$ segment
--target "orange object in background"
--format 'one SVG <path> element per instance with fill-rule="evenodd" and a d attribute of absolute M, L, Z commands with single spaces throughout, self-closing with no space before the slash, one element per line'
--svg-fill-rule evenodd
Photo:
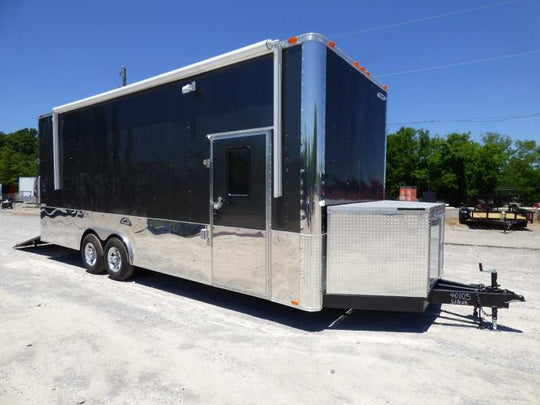
<path fill-rule="evenodd" d="M 399 200 L 402 201 L 417 201 L 417 191 L 416 187 L 408 186 L 402 186 L 404 187 L 400 187 L 399 194 Z"/>

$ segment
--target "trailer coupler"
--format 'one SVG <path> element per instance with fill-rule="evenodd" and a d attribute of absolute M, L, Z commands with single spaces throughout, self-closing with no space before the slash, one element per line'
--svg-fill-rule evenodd
<path fill-rule="evenodd" d="M 499 308 L 508 308 L 510 302 L 517 301 L 525 302 L 524 297 L 506 289 L 501 289 L 499 284 L 497 284 L 497 270 L 484 270 L 482 263 L 479 263 L 480 272 L 486 272 L 491 274 L 491 285 L 487 286 L 480 284 L 465 284 L 441 279 L 437 281 L 432 290 L 430 296 L 430 303 L 449 304 L 473 306 L 473 317 L 478 320 L 480 329 L 483 327 L 483 307 L 491 307 L 491 314 L 493 330 L 497 330 L 497 314 Z"/>

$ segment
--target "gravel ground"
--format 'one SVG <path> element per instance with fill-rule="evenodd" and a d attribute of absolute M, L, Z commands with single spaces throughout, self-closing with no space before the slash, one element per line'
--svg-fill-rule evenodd
<path fill-rule="evenodd" d="M 384 404 L 536 404 L 540 395 L 540 229 L 503 234 L 499 231 L 473 230 L 463 227 L 446 227 L 445 278 L 468 282 L 488 282 L 488 277 L 476 271 L 478 261 L 497 267 L 502 285 L 526 296 L 527 302 L 512 304 L 510 309 L 499 311 L 500 332 L 478 329 L 472 324 L 470 307 L 443 306 L 420 314 L 331 310 L 310 314 L 264 301 L 140 269 L 131 282 L 117 282 L 84 272 L 76 252 L 53 246 L 24 250 L 12 250 L 12 244 L 39 234 L 39 217 L 16 211 L 0 210 L 0 394 L 0 404 L 44 404 L 207 403 Z"/>

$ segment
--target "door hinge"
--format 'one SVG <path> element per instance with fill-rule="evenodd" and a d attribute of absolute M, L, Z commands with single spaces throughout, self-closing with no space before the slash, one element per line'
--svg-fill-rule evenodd
<path fill-rule="evenodd" d="M 200 232 L 201 239 L 205 240 L 207 246 L 210 246 L 211 243 L 210 232 L 208 228 L 209 227 L 206 227 L 201 229 L 201 234 Z"/>
<path fill-rule="evenodd" d="M 201 239 L 205 239 L 204 240 L 208 239 L 208 229 L 206 228 L 202 228 L 200 233 Z"/>

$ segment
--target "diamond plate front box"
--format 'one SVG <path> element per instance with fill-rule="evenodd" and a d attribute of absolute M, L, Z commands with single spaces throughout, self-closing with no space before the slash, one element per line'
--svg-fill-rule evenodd
<path fill-rule="evenodd" d="M 375 201 L 371 202 L 332 206 L 327 208 L 328 219 L 326 293 L 331 294 L 413 297 L 426 298 L 429 293 L 431 281 L 440 277 L 442 273 L 444 236 L 444 204 L 392 201 Z"/>

